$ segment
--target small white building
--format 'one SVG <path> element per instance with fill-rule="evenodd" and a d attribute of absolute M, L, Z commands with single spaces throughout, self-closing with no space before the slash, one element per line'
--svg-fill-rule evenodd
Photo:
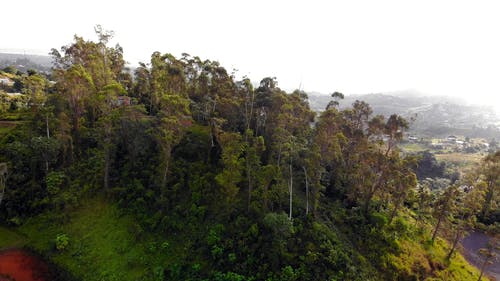
<path fill-rule="evenodd" d="M 409 142 L 410 141 L 418 141 L 419 140 L 418 137 L 411 135 L 408 137 Z"/>
<path fill-rule="evenodd" d="M 450 142 L 455 142 L 457 141 L 457 137 L 453 135 L 451 135 L 447 137 L 447 141 Z"/>
<path fill-rule="evenodd" d="M 11 86 L 15 83 L 10 79 L 5 77 L 1 77 L 0 80 L 0 84 L 10 86 Z"/>

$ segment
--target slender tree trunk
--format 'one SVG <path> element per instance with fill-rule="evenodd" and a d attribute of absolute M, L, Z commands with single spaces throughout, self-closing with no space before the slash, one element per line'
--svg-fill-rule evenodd
<path fill-rule="evenodd" d="M 431 240 L 433 243 L 437 235 L 439 229 L 442 222 L 443 217 L 444 215 L 442 211 L 439 217 L 438 216 L 438 221 L 435 228 L 432 236 Z"/>
<path fill-rule="evenodd" d="M 250 106 L 248 105 L 248 101 L 245 104 L 246 122 L 246 129 L 249 130 L 250 128 L 251 121 L 253 116 L 254 102 L 254 98 L 255 94 L 253 92 L 252 94 L 250 104 Z M 250 107 L 251 108 L 249 110 L 248 107 Z M 246 98 L 248 99 L 248 97 Z"/>
<path fill-rule="evenodd" d="M 106 147 L 105 150 L 105 160 L 104 179 L 104 189 L 107 190 L 109 189 L 109 178 L 110 160 L 110 156 L 109 147 Z M 106 146 L 108 146 L 107 144 Z"/>
<path fill-rule="evenodd" d="M 489 261 L 489 260 L 490 259 L 486 258 L 483 263 L 480 270 L 480 275 L 477 281 L 481 281 L 483 275 L 486 267 Z"/>
<path fill-rule="evenodd" d="M 308 179 L 307 170 L 305 166 L 303 166 L 304 173 L 305 177 L 306 191 L 306 217 L 309 213 L 309 190 Z"/>
<path fill-rule="evenodd" d="M 452 246 L 452 247 L 449 252 L 446 259 L 448 260 L 451 259 L 452 256 L 455 251 L 459 241 L 461 239 L 462 233 L 462 229 L 459 227 L 457 230 Z"/>
<path fill-rule="evenodd" d="M 104 149 L 104 156 L 105 160 L 104 173 L 104 189 L 107 190 L 109 189 L 109 175 L 111 156 L 111 147 L 110 132 L 110 128 L 109 127 L 105 130 Z M 106 126 L 106 125 L 107 124 L 103 125 Z"/>
<path fill-rule="evenodd" d="M 164 162 L 165 160 L 165 166 L 163 170 L 162 178 L 161 183 L 161 187 L 165 187 L 167 179 L 167 176 L 169 168 L 169 163 L 170 151 L 169 151 L 165 153 L 166 160 L 165 158 Z"/>
<path fill-rule="evenodd" d="M 292 165 L 292 161 L 290 157 L 289 170 L 290 175 L 289 192 L 289 218 L 291 221 L 292 217 L 292 213 L 293 193 L 293 182 Z"/>
<path fill-rule="evenodd" d="M 48 140 L 50 137 L 49 127 L 48 118 L 48 112 L 46 115 L 46 134 Z M 49 168 L 49 166 L 48 157 L 44 157 L 46 158 L 45 161 L 45 166 L 46 174 L 48 174 Z"/>
<path fill-rule="evenodd" d="M 80 143 L 79 125 L 79 117 L 77 116 L 75 117 L 73 117 L 73 126 L 74 140 L 73 138 L 74 147 L 79 147 Z"/>
<path fill-rule="evenodd" d="M 399 209 L 399 206 L 400 204 L 398 199 L 391 213 L 390 218 L 388 224 L 391 224 L 396 214 L 398 209 Z"/>
<path fill-rule="evenodd" d="M 247 155 L 246 158 L 246 166 L 247 170 L 246 172 L 247 176 L 248 190 L 247 207 L 247 211 L 250 211 L 251 198 L 253 186 L 253 183 L 251 173 L 250 174 L 251 167 L 249 159 L 249 155 Z M 248 143 L 247 144 L 248 146 Z"/>
<path fill-rule="evenodd" d="M 375 193 L 380 187 L 382 184 L 383 178 L 385 177 L 383 172 L 380 173 L 382 173 L 377 180 L 376 183 L 374 183 L 368 191 L 366 197 L 365 195 L 364 210 L 365 214 L 367 215 L 369 211 L 370 203 Z"/>
<path fill-rule="evenodd" d="M 402 201 L 403 194 L 399 194 L 396 199 L 396 200 L 393 211 L 391 213 L 389 221 L 389 224 L 391 224 L 398 211 L 401 204 L 403 200 Z"/>
<path fill-rule="evenodd" d="M 421 225 L 422 221 L 424 216 L 425 202 L 423 198 L 421 198 L 419 199 L 418 208 L 417 217 L 414 219 L 416 220 L 415 225 L 417 226 Z"/>
<path fill-rule="evenodd" d="M 387 157 L 388 156 L 390 151 L 391 151 L 393 145 L 393 141 L 392 138 L 388 140 L 387 145 L 387 149 L 385 153 L 385 157 Z"/>
<path fill-rule="evenodd" d="M 49 123 L 49 119 L 48 114 L 47 112 L 46 119 L 46 134 L 47 138 L 50 138 Z"/>
<path fill-rule="evenodd" d="M 254 105 L 254 98 L 255 94 L 253 92 L 252 95 L 252 99 L 251 103 L 249 119 L 247 128 L 249 129 L 250 127 L 251 122 L 253 117 Z"/>
<path fill-rule="evenodd" d="M 111 145 L 112 139 L 111 135 L 112 129 L 112 124 L 110 120 L 105 120 L 108 121 L 103 124 L 104 128 L 104 156 L 105 160 L 104 175 L 104 189 L 107 190 L 109 189 L 109 174 L 111 163 Z"/>
<path fill-rule="evenodd" d="M 215 136 L 214 131 L 215 129 L 212 128 L 216 125 L 213 125 L 211 120 L 209 120 L 210 128 L 209 127 L 210 135 L 211 147 L 212 149 L 215 145 L 214 140 L 214 134 Z"/>

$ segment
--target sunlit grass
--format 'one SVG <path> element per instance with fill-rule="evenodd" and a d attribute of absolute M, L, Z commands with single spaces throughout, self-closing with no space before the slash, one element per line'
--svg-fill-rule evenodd
<path fill-rule="evenodd" d="M 164 268 L 170 268 L 187 254 L 183 242 L 172 236 L 161 236 L 143 232 L 138 238 L 137 223 L 133 216 L 123 214 L 117 206 L 101 198 L 83 200 L 80 208 L 69 212 L 68 218 L 57 218 L 55 213 L 46 213 L 30 219 L 15 232 L 0 226 L 0 248 L 29 246 L 49 257 L 52 261 L 82 280 L 163 280 L 162 272 Z M 389 261 L 399 274 L 407 273 L 410 277 L 416 272 L 421 272 L 421 280 L 477 280 L 480 271 L 468 264 L 460 254 L 454 255 L 450 262 L 446 258 L 450 245 L 440 238 L 433 245 L 429 241 L 431 225 L 425 225 L 426 231 L 420 231 L 413 225 L 409 225 L 409 231 L 411 238 L 398 240 L 402 252 L 389 256 Z M 66 234 L 70 239 L 69 246 L 63 251 L 55 250 L 55 239 L 58 234 Z M 406 221 L 411 222 L 410 214 L 403 213 Z M 181 237 L 186 238 L 185 233 Z"/>
<path fill-rule="evenodd" d="M 471 154 L 454 152 L 454 153 L 439 154 L 435 154 L 436 159 L 439 161 L 443 161 L 452 163 L 457 165 L 463 168 L 470 168 L 474 166 L 480 162 L 484 157 L 484 155 L 477 153 Z"/>
<path fill-rule="evenodd" d="M 418 143 L 404 143 L 406 144 L 401 144 L 400 147 L 403 151 L 407 152 L 414 153 L 422 151 L 429 150 L 426 146 Z"/>
<path fill-rule="evenodd" d="M 169 264 L 174 263 L 177 255 L 173 254 L 174 248 L 170 246 L 166 238 L 154 237 L 150 234 L 143 234 L 141 238 L 137 238 L 132 230 L 137 227 L 135 219 L 128 215 L 122 215 L 117 207 L 101 199 L 94 199 L 87 202 L 79 209 L 70 213 L 70 220 L 63 224 L 51 222 L 48 216 L 44 217 L 40 216 L 31 219 L 20 228 L 20 232 L 26 235 L 29 240 L 27 245 L 42 253 L 50 253 L 51 260 L 83 280 L 161 280 L 162 269 Z M 70 240 L 68 248 L 62 251 L 56 251 L 55 246 L 55 239 L 58 234 L 66 234 Z"/>
<path fill-rule="evenodd" d="M 450 260 L 446 259 L 450 246 L 445 240 L 438 239 L 432 244 L 429 240 L 428 234 L 421 234 L 411 240 L 405 240 L 400 242 L 401 252 L 398 256 L 392 255 L 390 259 L 392 264 L 402 273 L 407 272 L 408 274 L 413 273 L 421 273 L 420 277 L 425 278 L 420 280 L 432 281 L 443 280 L 458 280 L 465 281 L 469 280 L 474 281 L 478 279 L 480 270 L 469 264 L 457 251 Z M 484 278 L 482 280 L 486 281 L 488 279 Z"/>

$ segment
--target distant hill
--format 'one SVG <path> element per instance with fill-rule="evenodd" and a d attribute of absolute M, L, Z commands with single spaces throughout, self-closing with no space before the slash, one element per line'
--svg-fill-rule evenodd
<path fill-rule="evenodd" d="M 411 126 L 412 132 L 429 136 L 443 136 L 452 134 L 475 137 L 493 138 L 500 139 L 500 118 L 492 107 L 472 105 L 467 105 L 463 100 L 449 97 L 431 96 L 424 96 L 418 92 L 406 91 L 397 92 L 357 95 L 347 95 L 344 100 L 340 101 L 340 109 L 349 108 L 355 100 L 362 100 L 368 103 L 374 109 L 374 114 L 381 114 L 387 116 L 395 113 L 403 116 L 409 119 L 413 119 Z M 331 98 L 329 95 L 317 93 L 309 93 L 310 106 L 316 111 L 323 111 Z"/>
<path fill-rule="evenodd" d="M 25 72 L 29 69 L 34 69 L 40 72 L 50 73 L 52 65 L 52 58 L 49 56 L 38 55 L 24 54 L 4 53 L 0 53 L 0 68 L 4 68 L 8 66 L 12 66 L 16 68 L 16 69 L 20 71 Z"/>

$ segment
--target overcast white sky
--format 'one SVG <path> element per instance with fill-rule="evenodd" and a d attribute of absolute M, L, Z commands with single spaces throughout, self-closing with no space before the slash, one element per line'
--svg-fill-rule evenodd
<path fill-rule="evenodd" d="M 240 1 L 236 0 L 220 1 L 216 0 L 162 1 L 158 0 L 122 1 L 15 0 L 2 2 L 0 42 L 0 51 L 17 49 L 47 53 L 51 48 L 69 44 L 75 34 L 94 40 L 93 27 L 99 23 L 106 29 L 115 31 L 115 39 L 124 49 L 125 57 L 129 62 L 148 61 L 152 51 L 168 52 L 178 56 L 184 52 L 204 58 L 220 61 L 230 72 L 233 67 L 257 82 L 265 76 L 276 76 L 280 87 L 288 90 L 302 86 L 303 90 L 329 93 L 337 90 L 347 94 L 381 92 L 409 89 L 416 89 L 429 94 L 454 95 L 500 107 L 500 1 L 419 0 L 367 1 L 274 1 L 268 0 Z"/>

